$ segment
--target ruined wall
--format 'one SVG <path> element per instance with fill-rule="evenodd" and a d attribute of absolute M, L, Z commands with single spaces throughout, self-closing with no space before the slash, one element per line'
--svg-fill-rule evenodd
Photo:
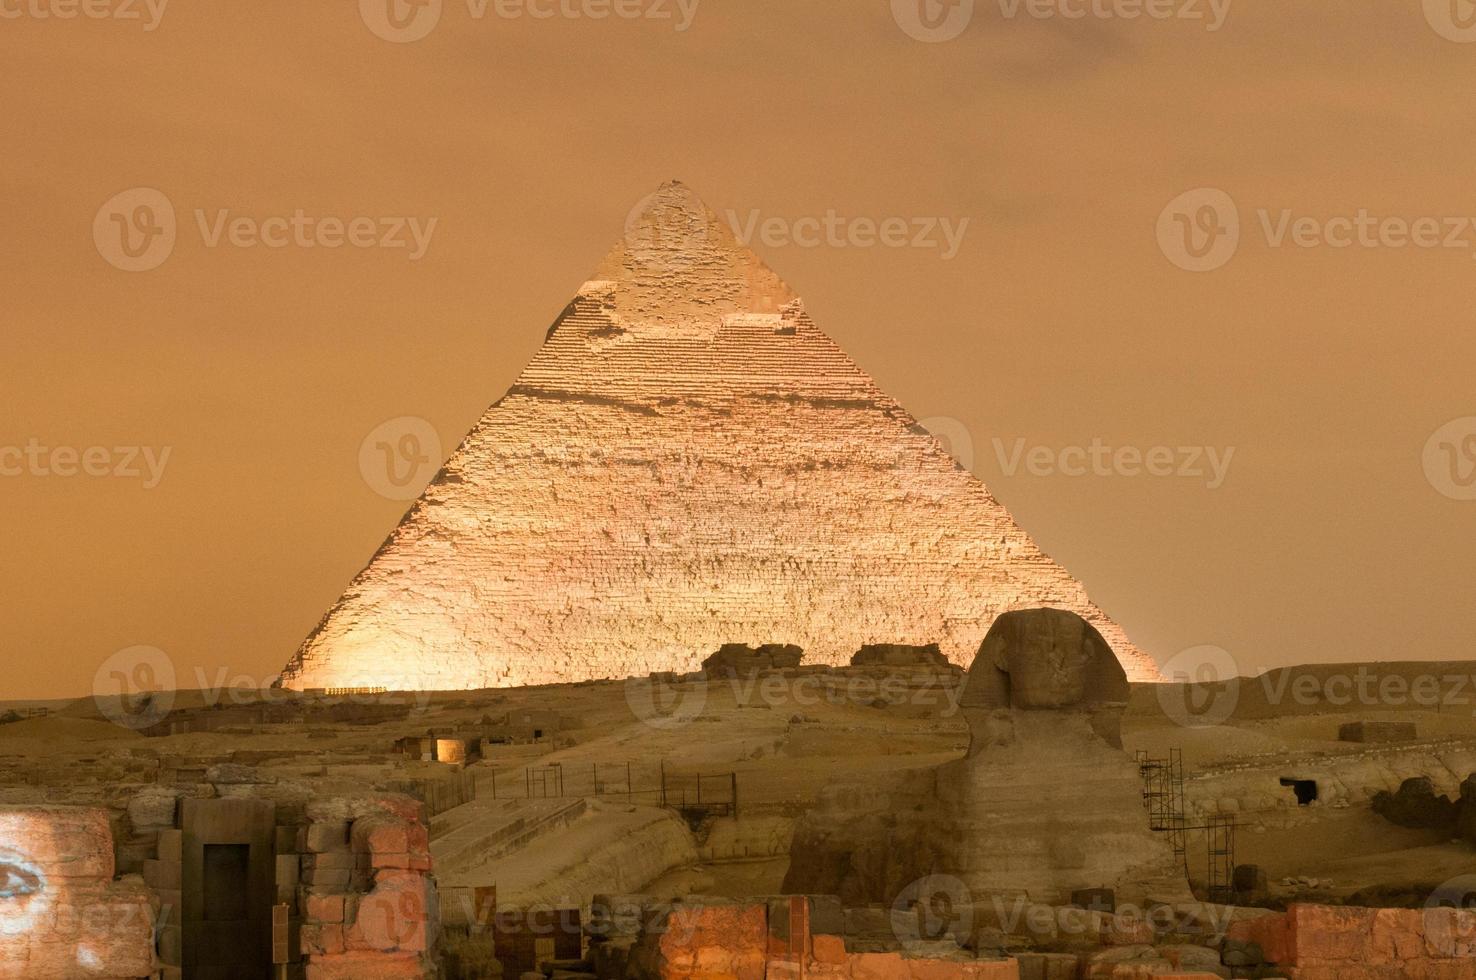
<path fill-rule="evenodd" d="M 692 670 L 723 643 L 795 643 L 811 662 L 841 665 L 867 643 L 937 644 L 952 662 L 966 666 L 996 616 L 1017 607 L 1054 606 L 1077 611 L 1101 631 L 1136 680 L 1156 678 L 1156 669 L 1067 572 L 1040 551 L 993 495 L 813 324 L 791 291 L 681 186 L 664 189 L 559 319 L 513 388 L 488 411 L 365 570 L 356 578 L 282 674 L 289 687 L 385 686 L 396 689 L 459 689 L 536 684 Z"/>
<path fill-rule="evenodd" d="M 1467 980 L 1476 975 L 1476 911 L 1441 908 L 1418 910 L 1396 909 L 1338 908 L 1311 905 L 1293 905 L 1286 914 L 1268 916 L 1231 925 L 1230 938 L 1259 945 L 1267 961 L 1278 966 L 1290 980 L 1385 980 L 1394 976 L 1411 980 Z"/>
<path fill-rule="evenodd" d="M 142 978 L 154 974 L 154 908 L 142 881 L 134 877 L 115 882 L 114 846 L 107 810 L 52 806 L 0 807 L 0 978 L 7 980 L 71 980 L 75 978 Z"/>
<path fill-rule="evenodd" d="M 431 873 L 428 827 L 422 804 L 404 797 L 317 801 L 308 805 L 308 822 L 299 835 L 299 882 L 295 906 L 301 921 L 301 945 L 307 980 L 357 980 L 369 976 L 391 980 L 422 980 L 437 975 L 430 955 L 439 931 L 439 899 Z"/>
<path fill-rule="evenodd" d="M 725 905 L 679 905 L 654 921 L 629 954 L 630 975 L 669 980 L 762 980 L 766 977 L 806 976 L 834 980 L 868 980 L 886 978 L 929 980 L 1020 980 L 1019 964 L 1015 959 L 979 960 L 960 955 L 953 958 L 923 955 L 905 956 L 896 952 L 850 952 L 840 936 L 810 933 L 807 916 L 802 934 L 790 936 L 783 916 L 776 917 L 772 906 L 754 903 L 736 903 Z"/>

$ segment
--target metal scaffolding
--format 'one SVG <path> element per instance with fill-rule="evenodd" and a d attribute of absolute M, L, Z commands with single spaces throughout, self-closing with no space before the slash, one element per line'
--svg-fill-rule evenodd
<path fill-rule="evenodd" d="M 1234 814 L 1212 814 L 1206 824 L 1189 824 L 1186 815 L 1182 749 L 1171 748 L 1167 759 L 1154 759 L 1141 749 L 1135 755 L 1143 783 L 1143 798 L 1152 831 L 1166 834 L 1173 849 L 1176 862 L 1182 865 L 1186 876 L 1192 878 L 1187 856 L 1189 833 L 1204 832 L 1206 840 L 1206 867 L 1205 882 L 1210 901 L 1229 902 L 1233 897 L 1236 821 Z"/>

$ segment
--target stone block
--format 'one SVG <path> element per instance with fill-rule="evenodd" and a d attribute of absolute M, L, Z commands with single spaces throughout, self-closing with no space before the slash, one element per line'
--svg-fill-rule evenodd
<path fill-rule="evenodd" d="M 899 953 L 865 953 L 853 954 L 849 959 L 851 976 L 856 980 L 896 980 L 910 976 L 910 967 Z"/>
<path fill-rule="evenodd" d="M 182 920 L 182 892 L 177 890 L 158 890 L 154 892 L 159 904 L 158 915 L 160 924 L 179 924 Z"/>
<path fill-rule="evenodd" d="M 183 949 L 182 928 L 177 925 L 161 927 L 157 932 L 156 946 L 159 958 L 162 963 L 178 967 L 182 965 Z"/>
<path fill-rule="evenodd" d="M 813 936 L 812 943 L 812 955 L 816 962 L 834 965 L 844 965 L 847 956 L 843 938 L 835 935 L 818 934 Z"/>
<path fill-rule="evenodd" d="M 133 797 L 127 805 L 127 812 L 131 825 L 137 830 L 148 828 L 158 829 L 175 827 L 181 791 L 175 788 L 155 786 L 147 788 Z"/>
<path fill-rule="evenodd" d="M 301 865 L 304 871 L 337 869 L 352 870 L 357 867 L 355 856 L 351 851 L 343 850 L 304 855 L 301 859 Z"/>
<path fill-rule="evenodd" d="M 414 953 L 380 953 L 349 952 L 334 956 L 322 956 L 307 962 L 307 980 L 426 980 L 434 975 L 434 969 Z"/>
<path fill-rule="evenodd" d="M 301 870 L 301 860 L 297 854 L 278 854 L 275 858 L 275 881 L 278 887 L 286 887 L 295 888 L 300 880 Z"/>
<path fill-rule="evenodd" d="M 299 931 L 302 955 L 313 958 L 345 953 L 345 936 L 343 924 L 312 923 L 304 922 Z"/>
<path fill-rule="evenodd" d="M 1287 914 L 1268 914 L 1256 918 L 1232 922 L 1227 929 L 1227 938 L 1246 944 L 1253 944 L 1260 949 L 1265 962 L 1282 966 L 1293 966 L 1296 962 L 1296 951 Z"/>
<path fill-rule="evenodd" d="M 182 862 L 183 831 L 173 828 L 160 830 L 158 835 L 157 852 L 156 850 L 158 860 L 177 864 Z"/>
<path fill-rule="evenodd" d="M 303 850 L 318 854 L 347 849 L 349 845 L 349 825 L 347 821 L 320 821 L 307 825 L 305 832 Z"/>
<path fill-rule="evenodd" d="M 301 880 L 303 884 L 315 887 L 321 890 L 347 890 L 351 883 L 353 872 L 343 869 L 312 869 L 303 871 Z"/>
<path fill-rule="evenodd" d="M 1076 980 L 1079 968 L 1079 958 L 1073 954 L 1047 953 L 1021 953 L 1016 956 L 1020 980 Z"/>
<path fill-rule="evenodd" d="M 155 860 L 145 860 L 143 868 L 143 877 L 146 884 L 151 888 L 155 890 L 180 891 L 182 887 L 182 865 L 178 863 Z"/>

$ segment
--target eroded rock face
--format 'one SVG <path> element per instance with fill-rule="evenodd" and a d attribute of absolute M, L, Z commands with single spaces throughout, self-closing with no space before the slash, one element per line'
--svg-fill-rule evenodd
<path fill-rule="evenodd" d="M 858 666 L 905 667 L 949 666 L 949 662 L 936 643 L 921 645 L 887 644 L 865 644 L 851 657 L 851 665 Z"/>
<path fill-rule="evenodd" d="M 1396 793 L 1380 792 L 1372 799 L 1372 809 L 1389 821 L 1401 827 L 1423 829 L 1452 829 L 1456 827 L 1462 807 L 1447 796 L 1437 794 L 1429 777 L 1413 777 L 1403 781 Z"/>
<path fill-rule="evenodd" d="M 53 806 L 0 808 L 0 979 L 85 977 L 136 978 L 152 975 L 154 958 L 154 920 L 149 894 L 137 878 L 114 883 L 114 843 L 105 810 Z"/>
<path fill-rule="evenodd" d="M 1188 897 L 1187 883 L 1168 843 L 1149 829 L 1138 768 L 1122 750 L 1116 736 L 1128 689 L 1123 670 L 1098 632 L 1073 614 L 1049 608 L 1005 614 L 992 626 L 972 666 L 961 703 L 972 734 L 968 757 L 932 770 L 909 772 L 887 787 L 828 789 L 822 806 L 805 818 L 796 831 L 786 891 L 836 893 L 848 901 L 892 902 L 908 883 L 936 873 L 956 877 L 975 901 L 1003 894 L 1062 904 L 1077 889 L 1113 888 L 1121 901 L 1138 902 L 1148 895 Z"/>
<path fill-rule="evenodd" d="M 792 291 L 686 189 L 675 183 L 659 190 L 559 319 L 512 389 L 487 412 L 365 570 L 354 581 L 282 674 L 287 687 L 481 688 L 694 671 L 703 657 L 732 639 L 779 639 L 803 645 L 809 663 L 844 665 L 864 643 L 936 643 L 952 663 L 966 665 L 989 623 L 1007 610 L 1048 605 L 1076 611 L 1108 638 L 1135 678 L 1154 679 L 1157 670 L 1067 572 L 1043 554 L 988 490 L 815 326 Z"/>
<path fill-rule="evenodd" d="M 702 673 L 709 678 L 736 678 L 767 670 L 791 668 L 799 666 L 803 657 L 803 651 L 799 646 L 791 644 L 762 644 L 755 648 L 744 644 L 728 643 L 702 662 Z"/>

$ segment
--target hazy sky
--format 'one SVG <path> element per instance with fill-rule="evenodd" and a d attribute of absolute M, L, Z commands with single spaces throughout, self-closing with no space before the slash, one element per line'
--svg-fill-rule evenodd
<path fill-rule="evenodd" d="M 407 415 L 429 420 L 448 451 L 521 369 L 558 313 L 621 232 L 628 210 L 665 178 L 681 177 L 719 213 L 779 230 L 752 245 L 804 298 L 817 323 L 919 418 L 933 418 L 1023 525 L 1160 662 L 1199 644 L 1223 646 L 1244 667 L 1346 659 L 1472 657 L 1476 528 L 1476 421 L 1441 427 L 1476 415 L 1476 331 L 1472 331 L 1476 42 L 1443 1 L 1347 4 L 1152 1 L 1172 19 L 1123 18 L 1143 5 L 1068 0 L 1064 9 L 999 0 L 939 9 L 934 43 L 912 0 L 702 0 L 599 0 L 330 4 L 88 0 L 88 10 L 119 17 L 61 19 L 69 0 L 0 0 L 3 339 L 0 445 L 0 698 L 84 695 L 113 652 L 140 644 L 166 650 L 182 684 L 275 674 L 404 512 L 360 474 L 360 444 L 383 421 Z M 1200 476 L 1061 474 L 1097 441 L 1112 448 L 1234 451 L 1219 483 L 1202 459 Z M 867 222 L 907 219 L 907 244 L 868 244 Z M 953 253 L 940 230 L 913 244 L 931 218 L 965 227 Z M 794 244 L 833 213 L 834 244 Z M 174 246 L 149 230 L 165 226 L 159 194 L 175 212 Z"/>

